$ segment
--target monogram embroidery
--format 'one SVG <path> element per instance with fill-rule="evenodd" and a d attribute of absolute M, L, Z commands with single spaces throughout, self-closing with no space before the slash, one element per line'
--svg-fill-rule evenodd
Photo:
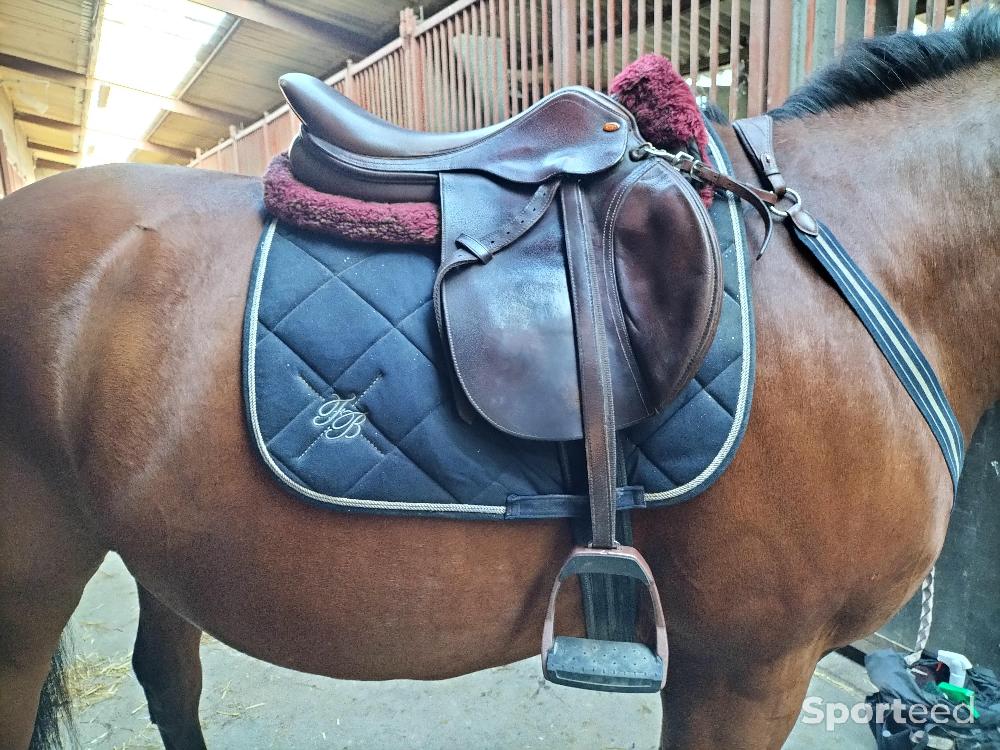
<path fill-rule="evenodd" d="M 330 440 L 355 438 L 361 434 L 361 428 L 366 419 L 366 415 L 354 409 L 357 399 L 356 397 L 344 398 L 335 396 L 322 404 L 311 422 L 316 426 L 324 428 L 321 435 Z"/>

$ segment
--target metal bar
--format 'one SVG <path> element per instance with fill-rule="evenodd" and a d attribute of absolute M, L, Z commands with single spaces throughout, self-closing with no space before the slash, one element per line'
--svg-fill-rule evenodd
<path fill-rule="evenodd" d="M 631 41 L 630 37 L 631 29 L 631 4 L 630 0 L 622 0 L 621 19 L 621 42 L 622 46 L 621 53 L 621 66 L 623 70 L 630 63 L 630 51 Z"/>
<path fill-rule="evenodd" d="M 663 0 L 654 0 L 653 21 L 653 54 L 662 55 L 663 10 Z"/>
<path fill-rule="evenodd" d="M 954 0 L 953 6 L 953 16 L 956 21 L 960 18 L 961 12 L 962 0 Z"/>
<path fill-rule="evenodd" d="M 806 22 L 804 46 L 804 57 L 803 64 L 805 73 L 809 73 L 813 70 L 815 52 L 814 48 L 815 44 L 816 1 L 817 0 L 807 0 L 806 11 Z"/>
<path fill-rule="evenodd" d="M 691 88 L 693 92 L 697 93 L 697 82 L 699 71 L 699 51 L 700 29 L 699 14 L 700 8 L 699 0 L 690 0 L 689 54 L 689 75 L 691 79 Z"/>
<path fill-rule="evenodd" d="M 501 118 L 506 119 L 511 116 L 511 93 L 510 79 L 513 74 L 514 64 L 512 51 L 513 47 L 509 39 L 509 26 L 508 22 L 509 14 L 508 2 L 513 0 L 499 0 L 498 17 L 501 59 L 500 63 L 501 87 L 500 95 L 501 103 Z"/>
<path fill-rule="evenodd" d="M 527 0 L 519 0 L 520 51 L 521 64 L 520 79 L 520 102 L 519 109 L 526 109 L 531 102 L 529 69 L 531 65 L 529 58 L 529 27 L 527 11 Z"/>
<path fill-rule="evenodd" d="M 580 0 L 579 7 L 579 47 L 580 69 L 580 83 L 585 86 L 588 85 L 589 69 L 588 26 L 588 0 Z"/>
<path fill-rule="evenodd" d="M 521 75 L 518 63 L 518 20 L 515 0 L 509 0 L 508 15 L 508 25 L 510 68 L 510 81 L 511 115 L 521 112 L 519 90 L 520 92 Z"/>
<path fill-rule="evenodd" d="M 864 35 L 866 39 L 874 36 L 875 32 L 876 0 L 865 0 L 864 25 Z M 939 2 L 934 5 L 940 4 Z"/>
<path fill-rule="evenodd" d="M 609 83 L 615 78 L 615 28 L 616 24 L 615 17 L 615 6 L 616 0 L 607 0 L 606 29 L 606 76 Z"/>
<path fill-rule="evenodd" d="M 537 7 L 536 0 L 529 0 L 530 50 L 531 82 L 531 104 L 539 100 L 538 39 L 538 30 Z M 542 0 L 543 4 L 547 0 Z"/>
<path fill-rule="evenodd" d="M 897 0 L 897 9 L 896 32 L 903 32 L 908 30 L 910 25 L 909 14 L 910 5 L 909 0 Z"/>
<path fill-rule="evenodd" d="M 460 60 L 464 83 L 465 94 L 464 96 L 465 120 L 463 124 L 463 129 L 472 129 L 474 121 L 474 106 L 472 72 L 470 61 L 471 55 L 471 18 L 468 8 L 461 15 L 461 22 L 462 36 L 465 41 L 464 48 L 464 56 Z"/>
<path fill-rule="evenodd" d="M 479 16 L 480 4 L 471 5 L 471 30 L 469 59 L 473 84 L 473 106 L 474 126 L 478 128 L 483 126 L 484 95 L 482 83 L 482 52 L 479 31 Z"/>
<path fill-rule="evenodd" d="M 561 13 L 561 26 L 564 36 L 562 47 L 565 52 L 562 68 L 564 85 L 585 84 L 585 80 L 579 77 L 578 68 L 578 50 L 575 38 L 578 24 L 577 15 L 577 0 L 562 0 Z"/>
<path fill-rule="evenodd" d="M 741 0 L 732 0 L 731 8 L 730 61 L 731 81 L 729 99 L 729 116 L 730 120 L 738 119 L 739 113 L 740 64 L 741 54 Z"/>
<path fill-rule="evenodd" d="M 768 28 L 768 0 L 750 0 L 750 25 L 748 59 L 748 87 L 747 116 L 754 116 L 762 113 L 766 107 L 766 99 Z"/>
<path fill-rule="evenodd" d="M 947 0 L 933 0 L 933 19 L 932 26 L 933 30 L 938 31 L 944 28 L 947 6 Z M 868 1 L 874 4 L 874 0 L 870 0 Z"/>
<path fill-rule="evenodd" d="M 677 71 L 681 72 L 680 51 L 680 31 L 681 9 L 681 0 L 671 0 L 671 50 L 670 57 Z"/>
<path fill-rule="evenodd" d="M 555 89 L 562 86 L 565 79 L 564 69 L 566 58 L 566 52 L 565 47 L 570 37 L 566 30 L 562 25 L 562 6 L 563 0 L 551 0 L 552 5 L 550 22 L 553 53 L 551 73 Z M 547 13 L 550 0 L 541 0 L 543 12 Z M 547 45 L 543 43 L 541 52 L 544 57 Z M 544 79 L 548 77 L 543 75 L 543 88 L 544 86 Z M 543 27 L 548 25 L 543 22 Z M 550 17 L 546 16 L 546 21 Z"/>
<path fill-rule="evenodd" d="M 719 47 L 720 5 L 720 0 L 710 0 L 710 29 L 709 52 L 709 73 L 710 77 L 709 100 L 713 103 L 717 103 L 718 97 Z"/>
<path fill-rule="evenodd" d="M 767 73 L 767 98 L 766 105 L 768 109 L 776 107 L 786 99 L 790 91 L 791 57 L 791 44 L 793 20 L 793 0 L 771 0 L 770 7 Z M 875 0 L 866 0 L 874 5 Z"/>
<path fill-rule="evenodd" d="M 846 24 L 847 0 L 836 0 L 835 35 L 835 49 L 839 51 L 844 45 L 846 34 Z"/>
<path fill-rule="evenodd" d="M 600 0 L 593 0 L 593 6 L 592 10 L 593 20 L 593 86 L 595 90 L 602 91 L 602 72 L 601 74 L 602 60 L 601 7 Z"/>
<path fill-rule="evenodd" d="M 445 30 L 446 37 L 444 41 L 447 57 L 449 100 L 449 105 L 447 114 L 448 120 L 448 129 L 452 131 L 460 130 L 461 125 L 459 120 L 461 108 L 460 96 L 461 86 L 457 69 L 456 54 L 454 43 L 455 33 L 454 18 L 449 18 L 446 23 Z"/>
<path fill-rule="evenodd" d="M 638 0 L 637 6 L 636 31 L 636 56 L 638 57 L 643 55 L 645 51 L 646 23 L 646 4 L 645 0 Z"/>
<path fill-rule="evenodd" d="M 551 92 L 552 88 L 553 77 L 551 72 L 549 54 L 554 52 L 550 43 L 550 21 L 548 7 L 548 0 L 539 0 L 541 7 L 541 87 L 542 95 L 546 95 Z M 568 40 L 568 35 L 560 51 L 565 51 Z M 552 0 L 557 3 L 560 0 Z"/>
<path fill-rule="evenodd" d="M 499 82 L 501 61 L 497 59 L 497 48 L 495 42 L 497 38 L 497 5 L 496 0 L 489 0 L 488 4 L 489 26 L 487 40 L 489 50 L 488 61 L 490 88 L 490 108 L 489 123 L 491 124 L 499 121 L 501 117 L 500 112 L 500 98 L 499 94 L 503 89 Z"/>

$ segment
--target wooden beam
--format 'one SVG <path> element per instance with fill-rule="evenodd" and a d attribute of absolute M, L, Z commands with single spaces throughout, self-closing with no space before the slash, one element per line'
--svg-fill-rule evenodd
<path fill-rule="evenodd" d="M 85 87 L 87 79 L 86 75 L 14 55 L 0 53 L 0 67 L 5 67 L 20 72 L 43 78 L 72 87 Z"/>
<path fill-rule="evenodd" d="M 365 51 L 359 47 L 359 35 L 347 29 L 277 6 L 263 3 L 258 0 L 193 0 L 198 4 L 287 33 L 328 44 L 334 43 L 349 51 L 356 53 Z"/>
<path fill-rule="evenodd" d="M 165 155 L 184 160 L 189 161 L 195 157 L 195 151 L 162 145 L 145 140 L 139 140 L 135 142 L 134 148 L 138 150 Z"/>
<path fill-rule="evenodd" d="M 46 169 L 58 171 L 68 171 L 76 168 L 76 166 L 71 164 L 39 158 L 35 160 L 35 167 L 39 169 Z"/>
<path fill-rule="evenodd" d="M 66 149 L 52 146 L 30 140 L 28 140 L 27 145 L 30 150 L 41 151 L 51 154 L 73 158 L 79 158 L 80 154 L 78 150 Z"/>
<path fill-rule="evenodd" d="M 95 88 L 99 86 L 107 86 L 111 88 L 134 92 L 156 99 L 164 110 L 200 119 L 227 125 L 242 121 L 242 114 L 207 106 L 194 104 L 175 98 L 101 79 L 88 79 L 86 75 L 19 57 L 0 53 L 0 67 L 4 67 L 75 88 Z"/>
<path fill-rule="evenodd" d="M 80 132 L 81 126 L 74 124 L 45 117 L 21 112 L 14 112 L 14 118 L 16 121 L 45 127 L 62 132 L 77 134 Z"/>

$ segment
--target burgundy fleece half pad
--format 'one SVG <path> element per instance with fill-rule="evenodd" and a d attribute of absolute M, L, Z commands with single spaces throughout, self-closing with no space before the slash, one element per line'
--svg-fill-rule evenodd
<path fill-rule="evenodd" d="M 320 192 L 300 182 L 292 175 L 287 154 L 281 154 L 272 160 L 263 178 L 265 204 L 269 212 L 278 219 L 298 228 L 357 240 L 395 244 L 435 244 L 439 239 L 440 220 L 438 205 L 426 202 L 386 203 L 372 202 Z M 612 81 L 611 92 L 635 117 L 641 134 L 655 146 L 673 151 L 695 146 L 703 161 L 708 161 L 708 135 L 695 99 L 690 88 L 668 59 L 659 55 L 647 54 L 630 64 Z M 703 188 L 700 194 L 706 206 L 711 206 L 712 188 Z"/>

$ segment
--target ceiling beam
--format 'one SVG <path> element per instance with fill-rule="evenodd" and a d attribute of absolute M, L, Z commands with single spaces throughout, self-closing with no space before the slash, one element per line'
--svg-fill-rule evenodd
<path fill-rule="evenodd" d="M 87 79 L 86 75 L 14 55 L 0 53 L 0 67 L 5 67 L 16 71 L 51 80 L 58 83 L 72 87 L 85 87 Z"/>
<path fill-rule="evenodd" d="M 358 35 L 347 29 L 277 6 L 264 4 L 258 0 L 193 0 L 197 3 L 240 18 L 267 26 L 273 29 L 327 44 L 333 43 L 351 52 L 361 52 Z"/>
<path fill-rule="evenodd" d="M 38 151 L 42 151 L 49 154 L 78 159 L 80 155 L 79 151 L 71 149 L 66 149 L 48 145 L 34 141 L 28 139 L 27 145 L 30 150 Z"/>
<path fill-rule="evenodd" d="M 147 140 L 139 140 L 135 142 L 134 147 L 137 150 L 150 152 L 173 157 L 182 160 L 189 161 L 195 157 L 195 152 L 180 148 L 167 146 L 151 142 Z"/>
<path fill-rule="evenodd" d="M 62 132 L 77 134 L 81 131 L 81 126 L 74 124 L 37 115 L 21 112 L 14 112 L 14 120 L 24 123 L 41 126 Z"/>
<path fill-rule="evenodd" d="M 35 167 L 39 169 L 46 169 L 58 171 L 68 171 L 76 168 L 75 165 L 41 158 L 37 158 L 35 161 Z"/>
<path fill-rule="evenodd" d="M 0 53 L 0 67 L 4 67 L 75 88 L 94 88 L 102 86 L 138 93 L 156 99 L 161 107 L 166 111 L 226 125 L 235 124 L 245 119 L 243 114 L 183 101 L 177 98 L 163 95 L 113 82 L 100 79 L 88 79 L 86 75 L 16 56 Z"/>

